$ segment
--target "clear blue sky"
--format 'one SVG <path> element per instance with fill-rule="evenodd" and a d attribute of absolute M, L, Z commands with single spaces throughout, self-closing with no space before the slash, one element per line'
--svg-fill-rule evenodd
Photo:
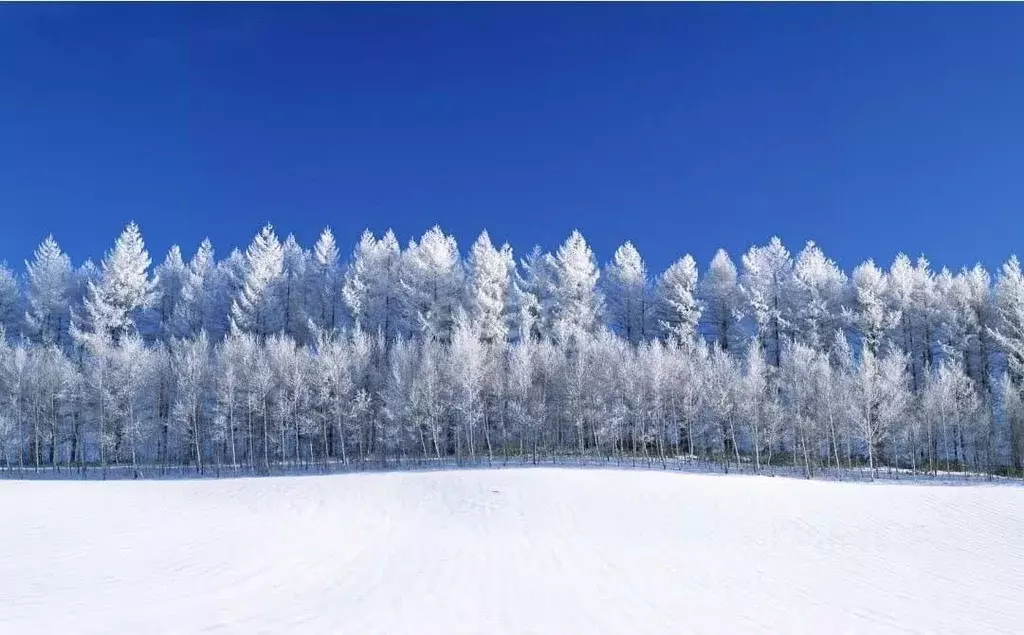
<path fill-rule="evenodd" d="M 1024 5 L 397 5 L 110 5 L 0 5 L 0 256 L 17 266 L 50 231 L 77 261 L 102 255 L 126 221 L 137 220 L 158 262 L 175 241 L 189 255 L 207 234 L 221 255 L 246 243 L 265 221 L 309 244 L 330 223 L 347 253 L 363 228 L 396 230 L 402 242 L 437 223 L 456 235 L 464 251 L 482 227 L 522 252 L 536 242 L 551 250 L 576 226 L 583 231 L 604 263 L 618 243 L 631 238 L 654 270 L 689 251 L 705 266 L 717 246 L 738 253 L 777 234 L 795 252 L 811 237 L 847 270 L 868 256 L 887 264 L 900 249 L 955 268 L 982 260 L 991 267 L 1024 248 Z"/>

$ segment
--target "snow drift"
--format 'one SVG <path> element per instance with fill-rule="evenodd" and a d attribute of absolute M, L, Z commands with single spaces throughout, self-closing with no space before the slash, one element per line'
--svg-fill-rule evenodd
<path fill-rule="evenodd" d="M 589 470 L 523 469 L 193 481 L 107 482 L 0 482 L 4 516 L 0 527 L 0 632 L 149 633 L 711 633 L 860 633 L 1017 632 L 1024 617 L 1024 489 L 1013 487 L 827 483 L 780 479 Z"/>

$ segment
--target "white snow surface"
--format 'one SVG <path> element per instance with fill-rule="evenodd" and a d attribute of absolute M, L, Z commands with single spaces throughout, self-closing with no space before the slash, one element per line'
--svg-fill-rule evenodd
<path fill-rule="evenodd" d="M 1024 628 L 1024 488 L 1005 486 L 948 486 L 822 482 L 791 479 L 576 469 L 514 469 L 187 481 L 0 482 L 0 633 L 329 633 L 333 634 L 644 633 L 1015 633 Z"/>

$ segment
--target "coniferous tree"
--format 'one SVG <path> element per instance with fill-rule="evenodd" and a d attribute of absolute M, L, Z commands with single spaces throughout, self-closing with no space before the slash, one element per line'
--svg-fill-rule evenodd
<path fill-rule="evenodd" d="M 498 251 L 492 244 L 489 236 L 485 230 L 471 247 L 467 263 L 467 296 L 466 300 L 469 320 L 477 326 L 483 341 L 490 343 L 504 343 L 508 337 L 510 327 L 514 322 L 510 314 L 510 291 L 514 266 L 511 250 L 507 245 Z"/>
<path fill-rule="evenodd" d="M 577 333 L 595 333 L 599 327 L 603 309 L 603 300 L 597 287 L 600 274 L 593 254 L 582 235 L 574 230 L 570 236 L 558 250 L 555 256 L 556 273 L 553 291 L 553 297 L 556 307 L 553 328 L 555 336 L 561 339 Z"/>
<path fill-rule="evenodd" d="M 741 306 L 741 296 L 736 267 L 725 250 L 719 249 L 711 261 L 708 272 L 698 287 L 698 298 L 702 304 L 703 331 L 708 341 L 729 352 L 735 352 L 742 347 L 743 334 L 740 326 Z"/>
<path fill-rule="evenodd" d="M 612 260 L 605 268 L 605 272 L 602 278 L 606 302 L 606 316 L 610 326 L 632 344 L 636 344 L 648 338 L 652 311 L 649 284 L 646 267 L 639 253 L 631 242 L 626 242 L 616 250 Z"/>
<path fill-rule="evenodd" d="M 285 327 L 281 299 L 278 294 L 284 273 L 284 251 L 271 225 L 267 223 L 253 240 L 245 254 L 245 267 L 242 285 L 231 305 L 231 321 L 234 327 L 249 331 L 262 338 L 278 332 Z"/>
<path fill-rule="evenodd" d="M 659 277 L 656 289 L 656 314 L 661 332 L 666 336 L 684 344 L 690 344 L 696 336 L 703 309 L 702 303 L 697 299 L 698 279 L 697 265 L 691 256 L 687 255 L 674 263 Z"/>
<path fill-rule="evenodd" d="M 150 278 L 148 271 L 151 261 L 136 223 L 130 223 L 116 241 L 114 247 L 103 259 L 98 281 L 94 281 L 88 273 L 86 283 L 87 293 L 83 303 L 82 325 L 73 322 L 73 331 L 82 341 L 90 341 L 95 345 L 104 340 L 118 341 L 123 337 L 138 332 L 137 321 L 141 311 L 151 306 L 155 298 L 156 281 Z"/>
<path fill-rule="evenodd" d="M 33 340 L 45 344 L 65 345 L 67 339 L 70 320 L 71 298 L 73 272 L 69 257 L 64 253 L 51 235 L 46 238 L 35 251 L 31 262 L 26 262 L 26 295 L 27 303 L 25 319 L 27 335 Z"/>
<path fill-rule="evenodd" d="M 332 330 L 342 326 L 342 292 L 343 278 L 341 274 L 339 252 L 331 228 L 325 228 L 314 246 L 309 273 L 310 277 L 309 288 L 311 307 L 309 313 L 316 326 L 322 329 Z"/>

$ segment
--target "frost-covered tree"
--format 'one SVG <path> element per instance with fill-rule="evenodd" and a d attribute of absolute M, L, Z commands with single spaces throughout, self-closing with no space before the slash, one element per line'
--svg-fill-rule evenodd
<path fill-rule="evenodd" d="M 316 343 L 315 354 L 313 360 L 314 368 L 313 377 L 317 400 L 321 406 L 321 426 L 324 457 L 339 456 L 345 464 L 349 464 L 348 438 L 353 435 L 353 421 L 363 414 L 359 410 L 361 404 L 355 393 L 355 382 L 351 371 L 353 366 L 349 363 L 350 351 L 348 339 L 334 330 L 322 332 Z"/>
<path fill-rule="evenodd" d="M 14 274 L 4 263 L 0 263 L 0 328 L 13 335 L 21 332 L 21 327 L 23 322 L 24 310 L 21 294 L 17 280 Z"/>
<path fill-rule="evenodd" d="M 774 389 L 770 382 L 771 370 L 766 361 L 763 350 L 759 343 L 756 342 L 747 349 L 744 372 L 739 388 L 740 394 L 740 416 L 746 421 L 750 448 L 754 456 L 755 470 L 761 470 L 762 453 L 766 448 L 770 453 L 778 432 L 771 424 L 774 423 L 772 409 L 773 405 Z"/>
<path fill-rule="evenodd" d="M 996 328 L 996 313 L 990 275 L 980 264 L 954 275 L 944 269 L 936 278 L 936 291 L 941 303 L 940 346 L 945 357 L 961 364 L 967 374 L 984 394 L 993 394 L 992 366 L 997 347 L 991 335 L 992 329 Z"/>
<path fill-rule="evenodd" d="M 847 279 L 845 275 L 833 261 L 827 258 L 821 250 L 813 241 L 809 241 L 797 258 L 793 269 L 794 317 L 794 336 L 802 342 L 818 350 L 828 345 L 835 331 L 842 327 L 842 307 L 846 302 Z"/>
<path fill-rule="evenodd" d="M 553 297 L 556 307 L 553 328 L 556 337 L 561 339 L 576 333 L 595 333 L 599 327 L 603 308 L 603 300 L 597 288 L 598 280 L 600 276 L 593 253 L 580 232 L 574 230 L 555 254 L 556 273 L 553 290 Z"/>
<path fill-rule="evenodd" d="M 885 300 L 887 293 L 888 282 L 885 273 L 878 268 L 871 259 L 855 267 L 852 274 L 851 307 L 845 311 L 845 315 L 873 354 L 878 355 L 888 332 L 899 320 L 899 315 L 894 313 L 888 308 Z"/>
<path fill-rule="evenodd" d="M 1020 387 L 1024 382 L 1024 279 L 1018 259 L 1014 255 L 1002 266 L 995 288 L 995 303 L 997 318 L 997 326 L 989 332 L 1002 348 L 1006 356 L 1007 367 L 1012 380 Z"/>
<path fill-rule="evenodd" d="M 712 260 L 707 274 L 698 286 L 698 298 L 702 303 L 703 310 L 702 317 L 703 324 L 702 329 L 708 341 L 729 352 L 733 352 L 742 347 L 743 336 L 740 324 L 742 296 L 739 285 L 736 267 L 725 250 L 719 249 Z"/>
<path fill-rule="evenodd" d="M 73 321 L 73 332 L 80 340 L 95 342 L 99 339 L 111 339 L 115 342 L 128 335 L 137 332 L 137 319 L 141 311 L 151 306 L 155 298 L 156 281 L 150 278 L 148 271 L 151 261 L 137 225 L 131 222 L 117 240 L 112 250 L 104 257 L 98 282 L 90 279 L 86 283 L 87 291 L 80 323 Z"/>
<path fill-rule="evenodd" d="M 284 328 L 284 309 L 281 305 L 279 291 L 284 273 L 284 250 L 271 225 L 267 223 L 255 237 L 245 253 L 245 272 L 241 288 L 231 304 L 231 321 L 234 326 L 253 333 L 260 337 L 266 337 Z"/>
<path fill-rule="evenodd" d="M 452 403 L 454 414 L 465 437 L 466 447 L 471 460 L 475 458 L 482 436 L 489 458 L 494 455 L 486 420 L 485 386 L 487 367 L 487 352 L 479 327 L 469 319 L 463 311 L 457 317 L 449 354 L 451 362 L 448 366 L 452 391 Z"/>
<path fill-rule="evenodd" d="M 34 252 L 32 261 L 26 261 L 26 299 L 27 303 L 25 321 L 27 335 L 34 341 L 44 344 L 55 344 L 59 346 L 66 344 L 70 319 L 73 272 L 70 259 L 61 249 L 51 234 L 39 246 Z"/>
<path fill-rule="evenodd" d="M 933 472 L 937 471 L 940 460 L 945 462 L 945 468 L 949 471 L 951 461 L 961 465 L 966 461 L 967 445 L 981 409 L 981 401 L 970 379 L 959 364 L 943 362 L 926 378 L 921 401 L 923 418 L 925 425 L 929 469 Z"/>
<path fill-rule="evenodd" d="M 552 338 L 556 316 L 557 302 L 555 295 L 558 265 L 552 254 L 542 252 L 540 248 L 536 246 L 521 262 L 523 274 L 515 276 L 511 293 L 515 327 L 511 330 L 518 340 L 528 339 L 538 340 Z"/>
<path fill-rule="evenodd" d="M 180 247 L 174 244 L 170 249 L 163 263 L 156 267 L 155 273 L 156 281 L 154 297 L 154 302 L 146 331 L 149 336 L 167 340 L 174 332 L 173 316 L 182 298 L 183 287 L 188 271 L 182 257 Z"/>
<path fill-rule="evenodd" d="M 229 332 L 232 322 L 231 309 L 236 297 L 241 294 L 245 280 L 247 267 L 245 254 L 237 248 L 231 251 L 226 259 L 217 262 L 216 266 L 210 273 L 210 277 L 206 285 L 206 295 L 208 312 L 204 317 L 204 327 L 212 339 L 218 340 Z"/>
<path fill-rule="evenodd" d="M 686 255 L 673 264 L 659 277 L 656 287 L 656 315 L 660 331 L 667 337 L 684 344 L 692 343 L 697 333 L 703 307 L 701 302 L 697 299 L 698 272 L 696 263 L 691 256 Z"/>
<path fill-rule="evenodd" d="M 283 330 L 298 342 L 305 343 L 309 338 L 309 316 L 307 312 L 309 293 L 309 283 L 308 272 L 311 255 L 300 246 L 293 235 L 289 235 L 282 245 L 282 275 L 277 286 L 278 303 L 282 310 L 281 322 Z"/>
<path fill-rule="evenodd" d="M 780 366 L 784 340 L 791 338 L 795 328 L 796 310 L 792 258 L 777 236 L 773 237 L 767 246 L 751 248 L 742 258 L 743 268 L 740 285 L 748 310 L 756 325 L 758 337 L 762 343 L 767 359 L 776 367 Z"/>
<path fill-rule="evenodd" d="M 489 236 L 485 230 L 478 238 L 471 247 L 468 259 L 467 296 L 466 301 L 469 317 L 479 330 L 481 339 L 488 343 L 503 343 L 508 337 L 510 328 L 514 323 L 510 310 L 510 291 L 512 283 L 512 275 L 515 271 L 511 248 L 506 245 L 499 251 L 492 244 Z"/>
<path fill-rule="evenodd" d="M 892 331 L 892 341 L 908 355 L 910 362 L 911 385 L 915 391 L 921 387 L 926 370 L 934 363 L 933 349 L 938 322 L 939 305 L 934 276 L 926 259 L 920 258 L 915 266 L 905 254 L 899 254 L 890 268 L 886 288 L 887 303 L 891 314 L 898 317 Z"/>
<path fill-rule="evenodd" d="M 1024 469 L 1024 400 L 1021 395 L 1020 386 L 1013 381 L 1008 373 L 1004 373 L 1000 383 L 1000 391 L 1002 400 L 1005 423 L 1010 456 L 1010 465 L 1016 470 Z"/>
<path fill-rule="evenodd" d="M 111 457 L 117 462 L 126 454 L 135 476 L 140 475 L 139 466 L 147 441 L 153 438 L 152 427 L 155 420 L 148 411 L 153 402 L 148 397 L 152 394 L 154 349 L 147 346 L 139 333 L 130 333 L 118 341 L 110 351 L 107 390 L 107 400 L 110 425 L 106 430 L 109 440 Z"/>
<path fill-rule="evenodd" d="M 706 437 L 706 453 L 729 462 L 734 456 L 737 464 L 741 461 L 740 455 L 741 429 L 737 411 L 739 404 L 739 389 L 741 385 L 741 376 L 737 361 L 723 349 L 716 346 L 712 350 L 703 369 L 706 374 L 705 385 L 705 415 L 710 425 L 710 433 Z"/>
<path fill-rule="evenodd" d="M 176 386 L 172 417 L 189 451 L 187 453 L 200 473 L 204 472 L 204 462 L 206 438 L 210 404 L 209 399 L 210 364 L 209 343 L 203 331 L 197 338 L 189 340 L 177 340 L 171 345 L 172 363 Z"/>
<path fill-rule="evenodd" d="M 451 341 L 456 311 L 461 307 L 465 272 L 455 239 L 443 233 L 439 227 L 435 226 L 426 232 L 419 241 L 411 241 L 403 256 L 401 285 L 404 314 L 408 332 L 417 333 L 444 342 Z"/>
<path fill-rule="evenodd" d="M 341 326 L 343 303 L 342 298 L 343 280 L 340 264 L 340 256 L 333 233 L 329 227 L 323 230 L 314 246 L 309 271 L 309 290 L 311 305 L 310 316 L 318 328 L 332 330 Z"/>
<path fill-rule="evenodd" d="M 606 267 L 602 278 L 605 300 L 606 318 L 612 329 L 634 345 L 647 339 L 652 321 L 652 304 L 650 296 L 650 287 L 645 263 L 632 243 L 627 241 L 615 251 L 612 261 Z"/>
<path fill-rule="evenodd" d="M 401 267 L 401 252 L 395 234 L 389 230 L 378 241 L 368 229 L 362 235 L 355 249 L 351 264 L 346 271 L 343 292 L 344 301 L 354 322 L 370 333 L 380 332 L 389 341 L 402 331 L 401 319 L 402 311 L 399 299 Z"/>
<path fill-rule="evenodd" d="M 182 275 L 180 298 L 174 308 L 171 320 L 173 335 L 177 337 L 195 337 L 205 328 L 208 332 L 219 330 L 214 327 L 215 294 L 217 290 L 214 286 L 216 267 L 212 242 L 204 238 Z"/>
<path fill-rule="evenodd" d="M 860 441 L 865 445 L 870 471 L 874 474 L 880 450 L 888 441 L 898 435 L 894 427 L 904 415 L 911 396 L 907 374 L 908 358 L 904 353 L 892 351 L 880 358 L 874 354 L 869 345 L 865 342 L 854 383 L 855 396 L 853 402 L 855 420 Z M 889 447 L 890 452 L 897 452 L 899 448 Z"/>

